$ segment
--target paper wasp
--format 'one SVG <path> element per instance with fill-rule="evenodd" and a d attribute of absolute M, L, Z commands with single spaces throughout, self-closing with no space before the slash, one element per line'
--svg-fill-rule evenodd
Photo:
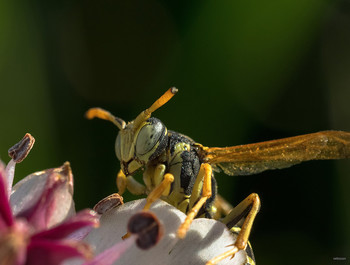
<path fill-rule="evenodd" d="M 171 88 L 157 100 L 147 109 L 139 114 L 136 119 L 126 124 L 123 120 L 100 108 L 89 109 L 85 116 L 90 119 L 96 117 L 111 121 L 120 129 L 115 144 L 116 155 L 122 165 L 117 177 L 117 186 L 121 195 L 126 189 L 135 195 L 147 194 L 147 202 L 144 209 L 148 209 L 153 202 L 160 198 L 187 214 L 187 218 L 178 229 L 177 236 L 183 238 L 195 217 L 219 218 L 222 212 L 225 216 L 221 221 L 234 233 L 238 234 L 235 244 L 227 251 L 210 260 L 207 264 L 215 264 L 228 257 L 233 257 L 239 250 L 246 250 L 246 264 L 255 264 L 253 253 L 248 240 L 254 219 L 260 208 L 259 196 L 253 193 L 235 207 L 227 209 L 225 201 L 217 193 L 217 186 L 212 170 L 217 171 L 221 170 L 228 175 L 252 175 L 266 170 L 285 168 L 308 160 L 339 159 L 350 157 L 350 133 L 339 131 L 326 131 L 252 144 L 229 147 L 217 148 L 206 147 L 179 133 L 168 130 L 160 120 L 150 116 L 154 111 L 170 100 L 177 91 L 177 88 Z M 140 169 L 144 169 L 143 176 L 144 185 L 134 179 L 133 174 Z"/>

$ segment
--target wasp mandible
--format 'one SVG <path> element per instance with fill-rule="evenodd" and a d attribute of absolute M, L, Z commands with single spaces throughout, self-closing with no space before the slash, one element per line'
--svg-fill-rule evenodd
<path fill-rule="evenodd" d="M 147 201 L 144 209 L 149 209 L 152 203 L 160 198 L 187 214 L 186 219 L 178 229 L 177 234 L 179 238 L 184 238 L 192 222 L 195 217 L 219 218 L 222 212 L 226 216 L 221 220 L 232 232 L 237 234 L 237 239 L 231 249 L 210 260 L 207 264 L 215 264 L 228 257 L 233 257 L 239 250 L 245 250 L 247 264 L 255 264 L 254 256 L 248 240 L 255 217 L 259 210 L 260 204 L 259 196 L 254 193 L 250 195 L 234 208 L 228 207 L 226 202 L 217 193 L 217 187 L 213 172 L 222 170 L 226 175 L 249 175 L 258 173 L 266 170 L 286 168 L 304 161 L 315 160 L 350 158 L 350 133 L 341 131 L 325 131 L 287 138 L 252 144 L 220 148 L 216 147 L 212 148 L 203 146 L 184 135 L 167 129 L 165 125 L 157 118 L 151 117 L 152 113 L 170 100 L 178 90 L 173 87 L 166 92 L 147 109 L 139 114 L 136 119 L 128 123 L 105 110 L 98 108 L 92 108 L 87 111 L 86 116 L 89 120 L 95 117 L 111 121 L 120 129 L 115 144 L 116 157 L 120 160 L 121 168 L 117 176 L 117 185 L 119 194 L 123 194 L 126 189 L 135 195 L 147 194 Z M 133 174 L 141 168 L 144 169 L 143 176 L 144 185 L 133 178 Z"/>

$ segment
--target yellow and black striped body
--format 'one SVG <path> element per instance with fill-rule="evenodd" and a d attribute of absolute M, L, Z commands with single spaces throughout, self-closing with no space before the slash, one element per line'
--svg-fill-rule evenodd
<path fill-rule="evenodd" d="M 217 194 L 216 182 L 212 170 L 221 170 L 226 174 L 232 176 L 257 174 L 266 170 L 286 168 L 304 161 L 314 160 L 350 158 L 350 133 L 339 131 L 326 131 L 252 144 L 227 147 L 206 147 L 179 133 L 169 131 L 161 121 L 155 118 L 151 118 L 151 114 L 170 100 L 178 91 L 174 86 L 168 90 L 149 107 L 143 111 L 132 121 L 127 123 L 123 120 L 100 108 L 92 108 L 87 111 L 86 117 L 90 119 L 97 117 L 111 122 L 119 128 L 115 146 L 116 153 L 121 165 L 117 178 L 118 193 L 122 194 L 126 190 L 138 195 L 147 194 L 146 204 L 144 210 L 148 209 L 155 200 L 161 198 L 185 213 L 186 218 L 177 231 L 177 238 L 184 238 L 194 218 L 201 217 L 220 219 L 221 212 L 225 217 L 220 220 L 237 236 L 232 248 L 208 261 L 206 265 L 213 265 L 228 257 L 234 257 L 237 252 L 244 250 L 247 258 L 246 264 L 255 265 L 254 256 L 250 245 L 248 241 L 253 224 L 261 204 L 258 194 L 252 193 L 234 208 Z M 144 168 L 143 178 L 144 185 L 133 178 L 133 173 Z"/>
<path fill-rule="evenodd" d="M 174 181 L 171 185 L 170 190 L 165 193 L 161 198 L 165 201 L 187 214 L 195 203 L 199 200 L 202 192 L 202 187 L 203 183 L 197 186 L 195 184 L 200 167 L 203 162 L 199 155 L 198 144 L 190 138 L 182 134 L 169 130 L 167 133 L 167 144 L 163 146 L 164 150 L 155 158 L 145 165 L 144 180 L 148 191 L 147 193 L 151 192 L 161 181 L 152 179 L 154 170 L 157 165 L 162 164 L 165 166 L 165 173 L 171 173 L 174 177 Z M 217 186 L 214 174 L 211 175 L 212 194 L 198 213 L 197 217 L 214 218 L 216 212 L 215 203 L 214 203 L 217 196 Z M 255 261 L 253 251 L 249 242 L 245 250 L 246 254 L 246 261 L 245 265 L 255 265 Z M 242 219 L 234 220 L 227 225 L 234 236 L 238 235 L 241 227 L 235 226 Z"/>
<path fill-rule="evenodd" d="M 167 139 L 168 138 L 167 144 L 162 155 L 155 159 L 155 161 L 150 161 L 151 166 L 156 164 L 163 163 L 166 167 L 166 173 L 170 173 L 175 177 L 168 195 L 161 198 L 185 213 L 187 213 L 193 205 L 200 197 L 202 184 L 199 187 L 194 187 L 197 176 L 202 162 L 198 154 L 198 148 L 192 139 L 179 133 L 172 131 L 168 131 Z M 207 201 L 204 207 L 199 212 L 198 217 L 202 217 L 211 218 L 213 215 L 213 205 L 217 192 L 216 180 L 212 174 L 212 196 Z M 149 187 L 150 191 L 155 187 Z"/>

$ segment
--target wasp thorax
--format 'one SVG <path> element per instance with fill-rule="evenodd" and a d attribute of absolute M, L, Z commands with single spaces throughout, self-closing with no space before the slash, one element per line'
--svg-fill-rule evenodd
<path fill-rule="evenodd" d="M 144 122 L 136 129 L 128 126 L 119 132 L 116 141 L 116 154 L 122 165 L 122 168 L 125 174 L 131 174 L 135 171 L 160 155 L 164 151 L 167 141 L 167 130 L 163 123 L 158 119 L 151 117 Z"/>

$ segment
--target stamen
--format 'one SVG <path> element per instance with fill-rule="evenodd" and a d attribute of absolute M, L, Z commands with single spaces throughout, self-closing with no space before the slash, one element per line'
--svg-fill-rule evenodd
<path fill-rule="evenodd" d="M 100 201 L 94 206 L 93 210 L 102 215 L 103 214 L 109 210 L 119 206 L 123 204 L 123 197 L 118 194 L 119 193 L 115 193 L 108 196 Z"/>
<path fill-rule="evenodd" d="M 137 246 L 142 249 L 145 250 L 150 248 L 157 244 L 163 235 L 163 228 L 156 216 L 152 213 L 148 211 L 141 211 L 131 217 L 128 223 L 128 234 L 136 234 L 137 237 L 136 242 Z"/>
<path fill-rule="evenodd" d="M 26 133 L 22 140 L 10 148 L 8 151 L 9 156 L 17 163 L 19 163 L 23 161 L 26 158 L 33 146 L 35 141 L 34 137 L 33 137 L 28 133 Z"/>

